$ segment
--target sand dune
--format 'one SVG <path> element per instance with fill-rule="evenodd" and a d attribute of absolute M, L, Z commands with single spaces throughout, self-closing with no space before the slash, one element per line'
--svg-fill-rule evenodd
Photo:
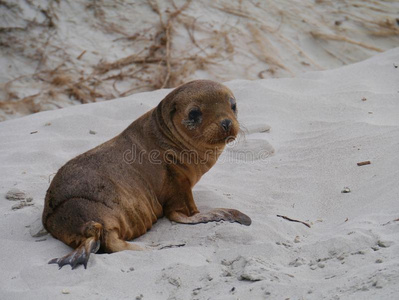
<path fill-rule="evenodd" d="M 387 1 L 364 0 L 360 1 L 288 0 L 256 1 L 207 0 L 197 1 L 186 0 L 146 1 L 80 0 L 46 1 L 3 0 L 0 4 L 0 115 L 0 121 L 42 111 L 78 104 L 119 98 L 139 92 L 175 87 L 190 80 L 207 78 L 222 82 L 237 79 L 255 79 L 292 77 L 305 72 L 330 69 L 360 61 L 399 45 L 399 28 L 398 23 L 399 1 Z"/>

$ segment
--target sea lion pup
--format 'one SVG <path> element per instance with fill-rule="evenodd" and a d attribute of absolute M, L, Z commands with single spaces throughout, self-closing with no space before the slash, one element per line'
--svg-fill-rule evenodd
<path fill-rule="evenodd" d="M 78 156 L 66 163 L 58 172 L 53 179 L 46 195 L 42 221 L 46 230 L 75 250 L 63 257 L 53 259 L 48 263 L 57 263 L 60 268 L 68 263 L 73 269 L 82 263 L 86 269 L 90 254 L 100 250 L 109 253 L 125 250 L 144 250 L 137 245 L 126 242 L 146 233 L 158 219 L 165 215 L 168 219 L 179 223 L 192 224 L 223 220 L 247 225 L 251 225 L 251 218 L 234 209 L 217 208 L 205 213 L 200 213 L 193 199 L 192 188 L 209 169 L 215 164 L 225 145 L 226 141 L 234 139 L 239 130 L 236 101 L 231 91 L 223 85 L 209 80 L 197 80 L 185 84 L 175 89 L 162 100 L 158 106 L 141 116 L 119 135 L 89 151 Z"/>

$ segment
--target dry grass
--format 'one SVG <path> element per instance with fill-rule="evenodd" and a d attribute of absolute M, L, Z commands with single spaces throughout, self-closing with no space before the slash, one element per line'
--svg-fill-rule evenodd
<path fill-rule="evenodd" d="M 261 32 L 258 28 L 253 25 L 249 23 L 248 28 L 252 35 L 255 42 L 258 46 L 259 52 L 253 54 L 256 55 L 260 61 L 263 61 L 269 65 L 271 70 L 274 68 L 280 68 L 289 71 L 293 76 L 293 74 L 286 65 L 285 66 L 279 56 L 278 51 L 273 45 L 267 37 L 263 36 Z"/>
<path fill-rule="evenodd" d="M 370 42 L 373 38 L 397 40 L 399 35 L 399 24 L 392 12 L 392 4 L 388 1 L 304 1 L 301 6 L 286 8 L 290 1 L 234 1 L 222 0 L 205 3 L 190 0 L 180 1 L 178 6 L 173 0 L 162 1 L 150 0 L 139 2 L 128 2 L 101 0 L 81 1 L 92 27 L 110 38 L 109 42 L 121 48 L 131 49 L 131 53 L 125 52 L 126 56 L 112 59 L 99 57 L 93 64 L 93 49 L 77 49 L 73 53 L 59 40 L 61 1 L 49 1 L 41 6 L 30 0 L 25 0 L 30 9 L 36 10 L 38 18 L 29 19 L 18 4 L 11 1 L 0 1 L 1 9 L 5 12 L 4 19 L 11 25 L 0 27 L 0 51 L 12 59 L 34 62 L 36 66 L 32 72 L 18 74 L 15 78 L 0 85 L 0 109 L 6 114 L 28 114 L 47 109 L 63 106 L 66 101 L 86 103 L 126 96 L 136 92 L 173 87 L 193 78 L 198 70 L 202 70 L 220 81 L 241 77 L 250 79 L 280 76 L 292 76 L 303 70 L 315 70 L 324 69 L 323 63 L 306 50 L 303 44 L 289 34 L 289 28 L 294 28 L 300 36 L 308 36 L 328 55 L 342 64 L 353 62 L 353 58 L 348 56 L 358 50 L 370 54 L 387 50 L 383 46 Z M 146 9 L 146 19 L 150 18 L 150 26 L 142 26 L 137 30 L 119 12 L 129 5 L 140 5 Z M 198 14 L 199 8 L 206 9 L 206 13 L 217 15 L 222 22 L 210 25 L 207 19 Z M 328 45 L 344 43 L 343 50 Z M 27 85 L 35 91 L 25 95 Z M 237 59 L 246 61 L 234 68 Z M 14 22 L 23 18 L 25 26 Z M 180 48 L 185 37 L 184 49 Z M 287 61 L 286 57 L 296 58 Z M 349 47 L 352 51 L 344 51 Z"/>
<path fill-rule="evenodd" d="M 311 31 L 310 34 L 316 39 L 320 39 L 337 41 L 341 41 L 349 43 L 355 45 L 371 50 L 378 52 L 383 52 L 383 50 L 379 48 L 360 42 L 350 39 L 344 36 L 341 36 L 333 34 L 328 34 L 319 32 L 315 32 Z"/>

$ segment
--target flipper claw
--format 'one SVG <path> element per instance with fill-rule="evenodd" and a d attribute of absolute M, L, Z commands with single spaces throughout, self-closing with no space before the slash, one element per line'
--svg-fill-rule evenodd
<path fill-rule="evenodd" d="M 58 264 L 60 270 L 64 265 L 70 265 L 72 269 L 76 269 L 79 265 L 83 265 L 86 270 L 87 264 L 91 253 L 96 253 L 100 246 L 100 242 L 95 240 L 94 238 L 89 238 L 80 246 L 76 249 L 65 256 L 60 258 L 54 258 L 47 263 L 52 264 Z"/>

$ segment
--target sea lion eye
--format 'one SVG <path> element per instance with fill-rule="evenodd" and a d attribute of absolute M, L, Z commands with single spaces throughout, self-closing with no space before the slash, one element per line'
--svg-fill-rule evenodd
<path fill-rule="evenodd" d="M 183 124 L 190 130 L 192 130 L 196 128 L 201 124 L 202 120 L 202 113 L 199 108 L 194 108 L 189 111 L 187 119 L 182 120 L 182 124 Z"/>
<path fill-rule="evenodd" d="M 202 114 L 202 113 L 198 108 L 194 108 L 196 109 L 192 109 L 189 113 L 188 116 L 189 120 L 196 123 L 200 121 Z"/>
<path fill-rule="evenodd" d="M 235 100 L 234 98 L 230 98 L 229 101 L 231 105 L 231 108 L 235 113 L 237 109 Z"/>

